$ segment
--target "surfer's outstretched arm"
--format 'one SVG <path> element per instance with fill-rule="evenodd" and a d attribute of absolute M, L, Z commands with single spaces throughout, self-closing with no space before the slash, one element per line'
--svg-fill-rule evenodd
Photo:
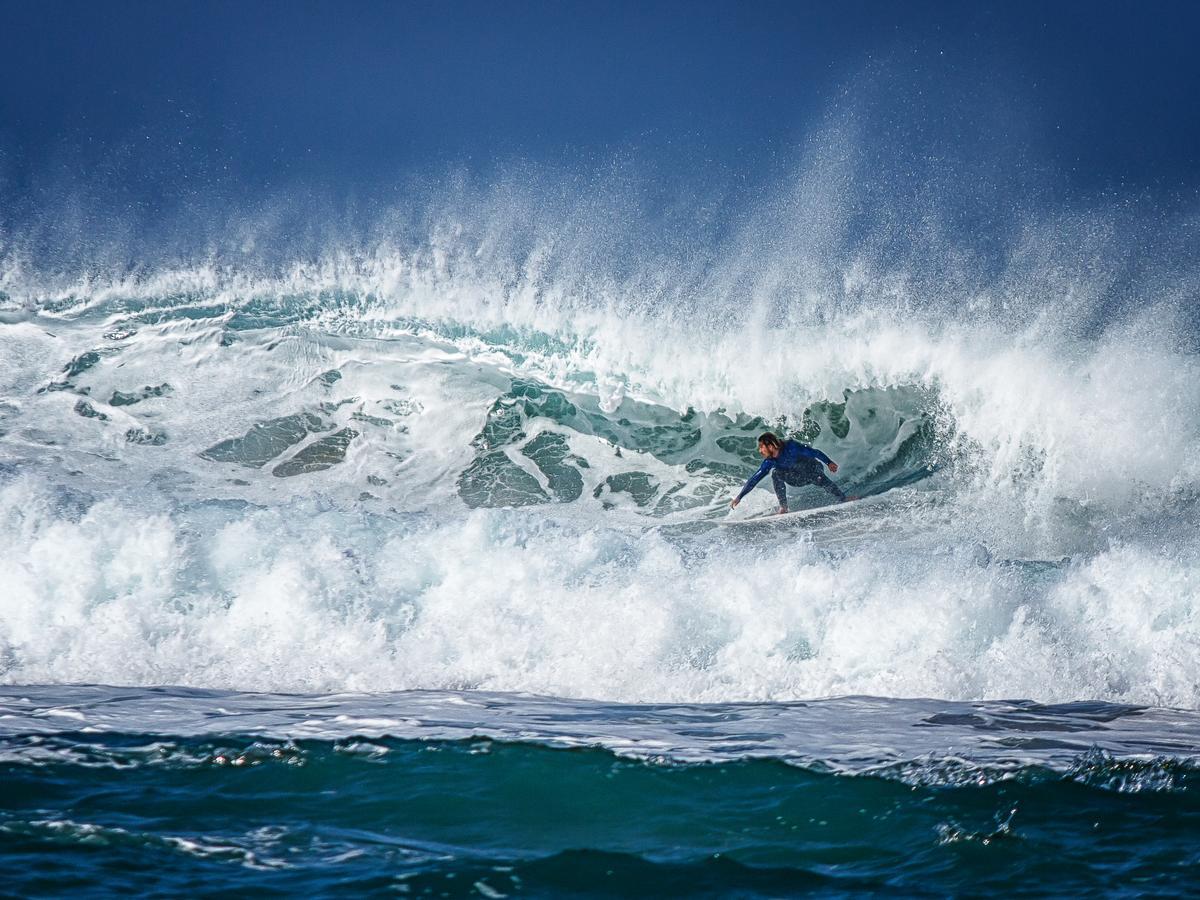
<path fill-rule="evenodd" d="M 731 502 L 731 507 L 736 508 L 741 499 L 754 488 L 765 475 L 775 467 L 776 463 L 774 459 L 768 458 L 763 461 L 759 468 L 755 473 L 747 482 L 739 494 Z"/>

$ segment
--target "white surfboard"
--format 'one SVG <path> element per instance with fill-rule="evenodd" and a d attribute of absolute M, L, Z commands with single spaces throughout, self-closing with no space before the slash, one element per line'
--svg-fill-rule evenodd
<path fill-rule="evenodd" d="M 776 525 L 796 522 L 823 513 L 827 513 L 857 507 L 877 499 L 878 495 L 794 511 L 782 514 L 774 513 L 766 513 L 744 518 L 726 518 L 717 523 L 723 526 L 757 526 Z"/>

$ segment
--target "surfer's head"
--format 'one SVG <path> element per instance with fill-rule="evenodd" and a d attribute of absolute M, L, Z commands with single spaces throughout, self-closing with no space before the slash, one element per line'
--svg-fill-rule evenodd
<path fill-rule="evenodd" d="M 782 448 L 782 443 L 778 437 L 772 432 L 764 432 L 758 439 L 758 450 L 761 456 L 765 458 L 776 458 Z"/>

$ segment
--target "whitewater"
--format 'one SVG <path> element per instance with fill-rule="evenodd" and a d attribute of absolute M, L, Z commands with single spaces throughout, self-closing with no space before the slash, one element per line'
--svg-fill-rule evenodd
<path fill-rule="evenodd" d="M 1114 231 L 1081 249 L 1060 243 L 1097 228 L 1058 221 L 1024 231 L 1001 272 L 929 264 L 920 270 L 816 240 L 793 216 L 813 212 L 795 197 L 752 219 L 699 262 L 659 249 L 601 265 L 596 254 L 635 243 L 559 217 L 561 232 L 513 227 L 531 204 L 486 216 L 442 213 L 417 239 L 382 237 L 297 258 L 255 262 L 254 243 L 193 261 L 51 270 L 36 266 L 21 241 L 10 241 L 0 288 L 0 546 L 6 569 L 0 599 L 0 678 L 7 683 L 158 684 L 278 692 L 485 690 L 628 702 L 782 701 L 852 695 L 973 699 L 1094 700 L 1194 709 L 1200 702 L 1197 516 L 1200 460 L 1200 363 L 1184 305 L 1152 278 L 1114 304 L 1112 266 L 1098 270 Z M 839 484 L 876 501 L 780 529 L 717 529 L 715 522 L 770 508 L 769 491 L 757 490 L 736 513 L 727 504 L 756 464 L 754 437 L 767 428 L 805 439 L 840 463 Z M 792 508 L 824 502 L 801 491 Z"/>

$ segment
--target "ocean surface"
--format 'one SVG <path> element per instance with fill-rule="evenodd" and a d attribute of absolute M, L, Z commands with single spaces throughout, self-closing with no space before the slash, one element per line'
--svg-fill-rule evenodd
<path fill-rule="evenodd" d="M 0 766 L 6 791 L 0 815 L 0 845 L 9 861 L 5 889 L 19 895 L 105 890 L 140 894 L 326 894 L 753 896 L 823 895 L 996 896 L 1191 894 L 1196 887 L 1199 770 L 1190 757 L 1200 736 L 1197 714 L 1108 703 L 958 702 L 857 697 L 811 702 L 728 704 L 635 704 L 564 700 L 512 693 L 429 691 L 359 694 L 242 694 L 203 688 L 10 687 L 0 692 Z"/>

